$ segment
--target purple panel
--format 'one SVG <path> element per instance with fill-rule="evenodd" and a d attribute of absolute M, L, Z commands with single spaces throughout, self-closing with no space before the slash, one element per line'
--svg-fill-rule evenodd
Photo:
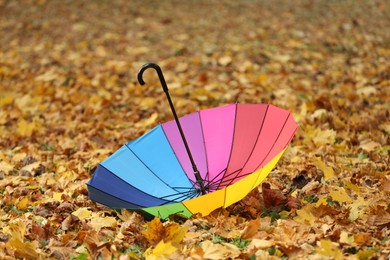
<path fill-rule="evenodd" d="M 196 112 L 180 118 L 179 120 L 181 125 L 189 147 L 193 158 L 198 169 L 203 179 L 204 179 L 207 173 L 207 164 L 204 144 L 202 131 L 199 112 Z M 165 134 L 170 144 L 174 151 L 179 162 L 183 168 L 187 175 L 189 179 L 195 182 L 196 180 L 194 175 L 192 166 L 179 131 L 175 121 L 173 120 L 162 124 L 162 126 Z"/>

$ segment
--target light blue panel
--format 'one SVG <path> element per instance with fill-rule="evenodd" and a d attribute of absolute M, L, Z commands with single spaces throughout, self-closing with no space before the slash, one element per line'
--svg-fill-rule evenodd
<path fill-rule="evenodd" d="M 161 125 L 159 125 L 143 136 L 127 144 L 128 146 L 135 154 L 152 172 L 170 186 L 184 192 L 193 187 L 193 186 L 183 170 L 176 157 L 162 129 Z M 189 188 L 187 189 L 179 189 L 181 188 Z"/>
<path fill-rule="evenodd" d="M 132 186 L 146 193 L 159 198 L 167 196 L 166 200 L 173 200 L 180 197 L 180 195 L 170 196 L 178 193 L 154 175 L 129 149 L 125 144 L 112 155 L 100 164 L 119 178 L 128 183 Z M 129 198 L 127 199 L 130 201 L 133 199 Z"/>

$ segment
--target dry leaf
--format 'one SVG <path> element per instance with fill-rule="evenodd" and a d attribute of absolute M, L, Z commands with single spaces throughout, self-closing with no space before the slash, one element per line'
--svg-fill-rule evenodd
<path fill-rule="evenodd" d="M 148 260 L 161 259 L 168 256 L 172 254 L 179 249 L 174 246 L 173 246 L 171 242 L 170 241 L 166 243 L 165 243 L 162 239 L 156 246 L 155 248 L 148 248 L 145 252 L 145 258 Z"/>
<path fill-rule="evenodd" d="M 225 243 L 219 244 L 215 244 L 210 241 L 204 241 L 201 246 L 201 249 L 202 247 L 204 253 L 203 257 L 206 259 L 221 259 L 234 258 L 240 255 L 240 250 L 235 246 L 231 244 Z"/>
<path fill-rule="evenodd" d="M 294 219 L 294 220 L 304 224 L 314 225 L 313 224 L 315 220 L 315 217 L 311 212 L 310 208 L 308 208 L 307 206 L 301 209 L 296 211 L 297 215 Z"/>
<path fill-rule="evenodd" d="M 250 239 L 254 237 L 258 232 L 258 230 L 260 226 L 260 219 L 256 218 L 258 219 L 251 220 L 246 224 L 244 229 L 241 232 L 241 237 L 245 239 Z"/>
<path fill-rule="evenodd" d="M 336 189 L 330 191 L 330 193 L 329 193 L 333 200 L 341 203 L 346 202 L 351 202 L 353 201 L 350 196 L 346 193 L 345 189 L 341 187 L 337 188 L 334 188 Z"/>
<path fill-rule="evenodd" d="M 340 260 L 343 259 L 343 254 L 341 250 L 337 248 L 336 247 L 330 240 L 325 240 L 323 239 L 319 241 L 319 244 L 317 248 L 317 253 L 327 257 L 331 257 L 336 260 Z"/>
<path fill-rule="evenodd" d="M 326 181 L 327 181 L 333 177 L 334 176 L 334 172 L 332 167 L 326 165 L 321 159 L 317 157 L 315 164 L 317 168 L 323 171 L 324 175 L 325 182 Z"/>
<path fill-rule="evenodd" d="M 283 208 L 287 201 L 287 197 L 283 195 L 281 191 L 279 190 L 274 189 L 270 189 L 270 184 L 266 183 L 262 183 L 262 194 L 264 203 L 266 208 L 277 208 L 281 209 Z"/>
<path fill-rule="evenodd" d="M 115 218 L 107 216 L 108 217 L 101 217 L 97 214 L 92 214 L 90 221 L 88 224 L 90 226 L 94 229 L 97 230 L 99 230 L 104 227 L 108 227 L 113 228 L 117 226 L 117 222 Z"/>
<path fill-rule="evenodd" d="M 20 221 L 16 223 L 3 228 L 4 232 L 10 235 L 10 239 L 5 245 L 8 252 L 15 255 L 15 257 L 19 258 L 36 259 L 38 258 L 38 254 L 36 250 L 36 246 L 30 242 L 24 242 L 24 237 L 26 230 L 26 223 Z"/>

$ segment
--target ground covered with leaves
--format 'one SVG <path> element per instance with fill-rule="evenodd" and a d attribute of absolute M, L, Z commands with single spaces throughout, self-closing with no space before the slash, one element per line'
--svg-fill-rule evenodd
<path fill-rule="evenodd" d="M 390 179 L 389 174 L 390 90 L 390 4 L 386 1 L 166 1 L 14 1 L 0 0 L 0 168 L 0 258 L 56 259 L 127 259 L 131 258 L 214 259 L 386 259 L 390 253 Z M 156 76 L 152 73 L 144 73 L 148 86 L 142 87 L 136 82 L 136 72 L 145 62 L 157 62 L 163 69 L 179 116 L 204 108 L 214 107 L 238 101 L 242 103 L 270 103 L 292 111 L 299 127 L 293 142 L 265 183 L 240 202 L 225 209 L 220 209 L 205 217 L 197 216 L 187 219 L 177 216 L 166 222 L 145 219 L 139 214 L 126 211 L 117 212 L 89 201 L 86 184 L 98 163 L 125 143 L 148 131 L 155 125 L 173 119 Z"/>

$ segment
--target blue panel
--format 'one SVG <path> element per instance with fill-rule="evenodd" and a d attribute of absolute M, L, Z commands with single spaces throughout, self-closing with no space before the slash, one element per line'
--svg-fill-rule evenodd
<path fill-rule="evenodd" d="M 161 125 L 157 126 L 149 132 L 137 139 L 127 145 L 136 155 L 152 172 L 170 186 L 174 188 L 185 188 L 181 191 L 187 191 L 193 186 L 180 165 L 162 129 Z"/>
<path fill-rule="evenodd" d="M 120 179 L 138 189 L 146 193 L 159 198 L 164 197 L 168 200 L 173 200 L 180 197 L 182 195 L 178 195 L 177 196 L 178 192 L 171 188 L 165 183 L 150 171 L 140 159 L 136 157 L 132 151 L 126 146 L 123 146 L 112 155 L 100 164 L 112 173 L 116 175 Z"/>
<path fill-rule="evenodd" d="M 134 209 L 132 210 L 137 209 L 140 207 L 138 206 L 113 196 L 109 194 L 99 190 L 88 184 L 88 193 L 89 197 L 91 200 L 112 208 L 116 208 L 121 209 L 119 208 Z"/>
<path fill-rule="evenodd" d="M 117 198 L 128 202 L 134 208 L 148 207 L 160 205 L 167 203 L 167 201 L 162 199 L 156 198 L 141 191 L 135 188 L 122 180 L 103 167 L 104 166 L 99 165 L 96 170 L 88 185 L 93 187 L 101 191 L 110 195 L 105 197 L 101 194 L 99 194 L 92 192 L 90 195 L 91 199 L 102 204 L 112 207 L 117 207 L 117 200 L 111 201 L 112 196 Z M 94 198 L 95 196 L 96 200 Z"/>

